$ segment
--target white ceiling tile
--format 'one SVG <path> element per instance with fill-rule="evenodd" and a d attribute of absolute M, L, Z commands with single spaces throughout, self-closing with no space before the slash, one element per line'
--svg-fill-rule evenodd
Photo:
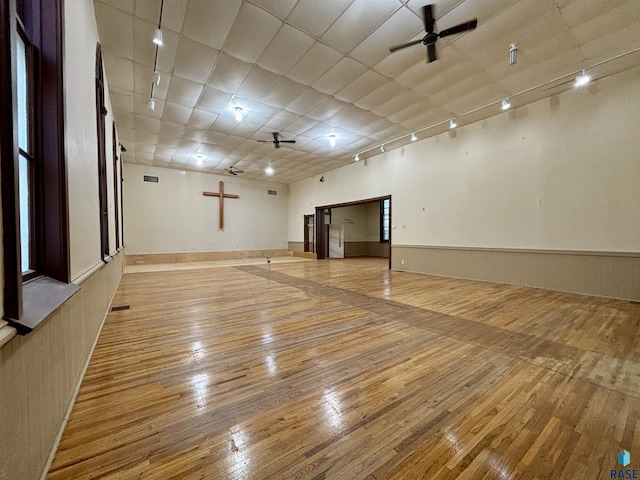
<path fill-rule="evenodd" d="M 536 20 L 546 15 L 556 12 L 557 8 L 552 0 L 521 0 L 490 18 L 485 23 L 479 23 L 478 27 L 473 31 L 447 38 L 451 40 L 455 46 L 461 50 L 470 54 L 499 41 L 503 41 L 506 45 L 517 40 L 517 32 Z"/>
<path fill-rule="evenodd" d="M 134 64 L 132 60 L 114 55 L 110 52 L 106 51 L 103 52 L 104 74 L 107 80 L 109 87 L 118 88 L 132 92 L 134 89 Z"/>
<path fill-rule="evenodd" d="M 251 65 L 227 54 L 221 53 L 219 56 L 209 82 L 208 85 L 227 93 L 235 93 L 246 77 L 251 69 Z"/>
<path fill-rule="evenodd" d="M 304 115 L 324 101 L 325 96 L 311 88 L 307 88 L 302 94 L 286 106 L 286 110 L 300 115 Z"/>
<path fill-rule="evenodd" d="M 199 42 L 219 50 L 221 49 L 229 33 L 242 4 L 242 0 L 216 0 L 214 3 L 209 0 L 190 0 L 187 9 L 184 22 L 183 33 L 188 36 Z"/>
<path fill-rule="evenodd" d="M 219 116 L 214 123 L 211 128 L 217 131 L 222 133 L 231 134 L 237 126 L 238 122 L 235 121 L 235 119 L 222 116 Z"/>
<path fill-rule="evenodd" d="M 136 130 L 145 132 L 150 133 L 160 133 L 160 128 L 161 120 L 159 119 L 141 115 L 135 115 L 134 123 Z"/>
<path fill-rule="evenodd" d="M 288 132 L 294 135 L 298 135 L 303 133 L 317 124 L 318 122 L 314 120 L 305 117 L 301 117 L 301 118 L 291 124 L 287 128 L 287 132 Z"/>
<path fill-rule="evenodd" d="M 129 59 L 134 59 L 134 52 L 133 48 L 134 42 L 134 17 L 125 12 L 112 7 L 100 2 L 96 2 L 95 7 L 96 15 L 101 17 L 101 21 L 98 26 L 100 40 L 103 45 L 109 45 L 109 50 L 114 54 Z"/>
<path fill-rule="evenodd" d="M 400 7 L 400 3 L 387 1 L 381 2 L 373 2 L 369 0 L 354 0 L 352 4 L 346 10 L 326 32 L 321 38 L 326 44 L 343 53 L 348 53 L 365 40 L 365 38 L 379 26 L 396 10 Z"/>
<path fill-rule="evenodd" d="M 388 82 L 354 103 L 357 106 L 368 110 L 372 110 L 376 107 L 390 100 L 396 96 L 408 90 L 392 80 Z"/>
<path fill-rule="evenodd" d="M 209 78 L 215 62 L 217 59 L 219 51 L 183 36 L 180 41 L 176 57 L 174 68 L 174 73 L 179 76 L 193 81 L 198 83 L 205 84 Z"/>
<path fill-rule="evenodd" d="M 423 101 L 423 99 L 411 91 L 407 90 L 373 109 L 373 112 L 379 115 L 387 118 L 394 113 L 415 104 Z"/>
<path fill-rule="evenodd" d="M 182 135 L 182 137 L 187 139 L 199 142 L 201 142 L 206 133 L 206 131 L 196 127 L 187 125 Z"/>
<path fill-rule="evenodd" d="M 303 30 L 313 36 L 318 37 L 322 36 L 325 32 L 345 10 L 353 0 L 326 0 L 322 1 L 314 0 L 300 0 L 287 19 L 290 22 Z"/>
<path fill-rule="evenodd" d="M 366 71 L 366 67 L 350 58 L 345 57 L 337 64 L 315 82 L 311 85 L 316 89 L 324 93 L 331 95 L 345 87 L 352 81 L 359 77 Z"/>
<path fill-rule="evenodd" d="M 375 65 L 390 54 L 389 47 L 403 43 L 420 34 L 424 35 L 424 26 L 422 21 L 412 12 L 406 8 L 402 8 L 397 11 L 370 35 L 351 52 L 350 56 L 364 64 L 371 67 Z"/>
<path fill-rule="evenodd" d="M 366 72 L 339 91 L 334 94 L 336 98 L 345 102 L 352 103 L 365 96 L 381 86 L 387 82 L 387 78 L 372 70 L 367 70 Z"/>
<path fill-rule="evenodd" d="M 347 106 L 347 103 L 335 99 L 331 97 L 325 97 L 324 101 L 306 113 L 306 116 L 315 120 L 324 121 L 332 117 Z"/>
<path fill-rule="evenodd" d="M 165 135 L 160 135 L 158 141 L 158 145 L 169 147 L 176 148 L 180 142 L 181 137 L 176 137 Z"/>
<path fill-rule="evenodd" d="M 417 46 L 397 51 L 387 56 L 377 64 L 375 65 L 374 69 L 378 72 L 387 77 L 394 78 L 412 66 L 421 63 L 425 64 L 426 56 L 426 47 Z"/>
<path fill-rule="evenodd" d="M 161 136 L 174 137 L 180 137 L 184 131 L 185 127 L 185 124 L 174 123 L 166 120 L 162 120 L 160 128 L 160 132 L 159 132 Z"/>
<path fill-rule="evenodd" d="M 283 75 L 289 71 L 312 46 L 316 41 L 310 36 L 297 29 L 285 24 L 282 27 L 259 59 L 257 63 L 262 67 L 273 72 Z"/>
<path fill-rule="evenodd" d="M 275 15 L 284 20 L 289 14 L 295 5 L 297 0 L 251 0 L 251 3 L 258 5 Z"/>
<path fill-rule="evenodd" d="M 134 133 L 134 137 L 136 142 L 152 144 L 157 144 L 159 135 L 155 133 L 151 133 L 143 131 L 136 130 Z"/>
<path fill-rule="evenodd" d="M 170 29 L 178 33 L 182 33 L 184 23 L 186 14 L 186 10 L 189 0 L 173 0 L 164 2 L 163 10 L 162 29 Z M 152 1 L 157 4 L 157 0 L 149 0 Z"/>
<path fill-rule="evenodd" d="M 267 46 L 272 41 L 282 24 L 281 20 L 262 9 L 254 5 L 248 3 L 244 3 L 241 8 L 224 44 L 223 50 L 231 55 L 251 63 L 255 63 Z M 261 26 L 256 29 L 256 25 Z"/>
<path fill-rule="evenodd" d="M 280 81 L 262 100 L 262 102 L 272 106 L 281 107 L 287 105 L 304 91 L 306 87 L 299 83 L 284 77 Z"/>
<path fill-rule="evenodd" d="M 99 3 L 103 3 L 107 4 L 112 7 L 130 14 L 135 14 L 135 0 L 99 0 L 95 1 L 96 5 Z"/>
<path fill-rule="evenodd" d="M 635 17 L 637 20 L 637 14 L 638 2 L 626 0 L 592 0 L 588 1 L 572 1 L 562 8 L 561 13 L 569 27 L 576 27 L 586 23 L 589 23 L 604 16 L 608 16 L 609 13 L 613 14 L 610 18 L 617 17 L 617 20 L 624 22 L 626 14 L 631 10 L 636 10 Z M 631 21 L 634 21 L 632 16 Z"/>
<path fill-rule="evenodd" d="M 237 91 L 238 96 L 252 100 L 259 101 L 263 98 L 275 87 L 282 77 L 257 66 L 252 68 L 242 84 Z"/>
<path fill-rule="evenodd" d="M 185 106 L 170 102 L 166 102 L 164 108 L 163 121 L 165 120 L 171 122 L 185 125 L 190 117 L 192 113 L 193 109 Z"/>
<path fill-rule="evenodd" d="M 196 104 L 204 88 L 204 84 L 197 83 L 187 79 L 174 75 L 171 80 L 167 96 L 167 100 L 170 102 L 176 103 L 184 106 L 193 108 Z"/>
<path fill-rule="evenodd" d="M 206 130 L 210 128 L 214 121 L 217 119 L 218 115 L 215 113 L 195 108 L 187 123 L 190 127 L 191 126 Z"/>
<path fill-rule="evenodd" d="M 280 131 L 290 124 L 294 122 L 300 118 L 300 116 L 296 114 L 284 110 L 277 113 L 266 125 L 269 129 L 273 129 L 275 131 Z"/>
<path fill-rule="evenodd" d="M 288 72 L 287 76 L 292 79 L 305 85 L 310 85 L 322 76 L 326 72 L 339 62 L 343 55 L 331 48 L 319 42 L 314 44 L 305 56 Z"/>
<path fill-rule="evenodd" d="M 207 111 L 212 111 L 214 112 L 226 109 L 230 104 L 232 97 L 231 93 L 226 93 L 208 85 L 204 87 L 204 89 L 195 107 Z"/>

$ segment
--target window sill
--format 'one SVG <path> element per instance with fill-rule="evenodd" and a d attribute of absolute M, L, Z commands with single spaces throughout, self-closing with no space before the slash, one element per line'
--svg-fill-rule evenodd
<path fill-rule="evenodd" d="M 64 283 L 47 277 L 41 277 L 23 285 L 23 316 L 18 320 L 6 318 L 10 325 L 15 328 L 20 335 L 24 335 L 32 331 L 35 327 L 49 316 L 81 288 L 77 285 Z"/>

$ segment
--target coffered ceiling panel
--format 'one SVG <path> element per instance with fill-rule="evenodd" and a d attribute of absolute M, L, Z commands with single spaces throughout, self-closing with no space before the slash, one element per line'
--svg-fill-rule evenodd
<path fill-rule="evenodd" d="M 243 166 L 245 179 L 266 180 L 264 169 L 269 163 L 276 168 L 275 179 L 285 184 L 347 165 L 358 152 L 361 159 L 380 153 L 380 144 L 394 149 L 409 142 L 412 131 L 421 138 L 447 131 L 449 118 L 458 117 L 460 125 L 500 113 L 500 99 L 510 97 L 514 107 L 569 89 L 576 74 L 585 68 L 597 79 L 623 70 L 640 67 L 640 0 L 432 0 L 436 32 L 477 17 L 477 29 L 439 39 L 436 44 L 437 61 L 426 63 L 426 46 L 420 43 L 390 54 L 389 46 L 423 38 L 422 8 L 426 0 L 165 0 L 93 0 L 111 102 L 121 143 L 128 149 L 121 155 L 125 162 L 226 174 L 229 166 Z M 297 143 L 273 148 L 273 131 Z M 164 44 L 158 48 L 150 41 L 155 28 L 162 27 Z M 509 47 L 518 42 L 517 63 L 509 64 Z M 154 68 L 160 75 L 160 84 L 154 84 Z M 236 120 L 236 107 L 242 110 L 242 121 Z M 329 145 L 330 135 L 335 135 L 336 146 Z M 149 98 L 153 98 L 155 109 L 149 109 Z"/>

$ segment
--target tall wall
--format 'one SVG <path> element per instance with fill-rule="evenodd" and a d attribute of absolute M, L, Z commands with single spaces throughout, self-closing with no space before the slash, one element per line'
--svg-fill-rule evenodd
<path fill-rule="evenodd" d="M 84 0 L 65 0 L 65 42 L 64 65 L 66 129 L 64 141 L 66 151 L 69 215 L 70 257 L 72 281 L 80 286 L 80 290 L 26 336 L 15 336 L 0 347 L 0 467 L 0 478 L 15 480 L 35 480 L 44 473 L 70 408 L 101 327 L 122 274 L 123 255 L 113 251 L 113 260 L 108 264 L 102 263 L 99 233 L 99 216 L 97 138 L 95 118 L 95 59 L 98 37 L 92 2 Z M 112 179 L 111 144 L 113 118 L 110 113 L 106 118 L 108 179 Z M 113 182 L 109 181 L 109 219 L 113 219 Z M 110 246 L 115 246 L 115 223 L 110 220 Z"/>
<path fill-rule="evenodd" d="M 392 194 L 392 267 L 396 269 L 528 285 L 624 298 L 640 298 L 640 193 L 640 137 L 636 133 L 640 109 L 640 76 L 637 71 L 629 71 L 598 81 L 586 89 L 572 90 L 452 131 L 408 145 L 325 174 L 325 180 L 309 179 L 290 185 L 289 220 L 289 241 L 300 241 L 302 215 L 318 205 L 333 204 Z"/>
<path fill-rule="evenodd" d="M 237 177 L 223 176 L 194 172 L 126 164 L 124 171 L 125 225 L 128 255 L 204 252 L 225 252 L 287 249 L 287 214 L 288 186 L 274 183 L 250 181 Z M 240 195 L 238 199 L 224 199 L 224 230 L 219 229 L 219 198 L 202 196 L 204 191 L 219 192 L 219 181 L 224 181 L 224 193 Z M 144 175 L 158 176 L 158 183 L 143 182 Z M 268 195 L 268 190 L 276 190 L 278 195 Z"/>

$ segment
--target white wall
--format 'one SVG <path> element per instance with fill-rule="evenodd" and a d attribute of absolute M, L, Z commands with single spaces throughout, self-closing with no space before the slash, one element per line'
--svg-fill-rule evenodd
<path fill-rule="evenodd" d="M 344 242 L 380 242 L 380 213 L 379 202 L 375 202 L 331 209 L 331 218 L 333 224 L 344 224 L 345 237 Z"/>
<path fill-rule="evenodd" d="M 74 279 L 102 262 L 100 243 L 100 212 L 98 189 L 98 157 L 97 142 L 95 76 L 96 46 L 99 40 L 97 32 L 93 2 L 74 0 L 65 3 L 65 104 L 67 169 L 69 204 L 69 223 L 71 262 L 71 278 Z M 109 210 L 109 235 L 112 252 L 115 248 L 115 239 L 112 143 L 112 129 L 113 115 L 108 93 L 108 84 L 105 71 L 105 102 L 109 112 L 105 118 L 108 202 Z"/>
<path fill-rule="evenodd" d="M 396 149 L 324 174 L 325 182 L 319 183 L 317 177 L 290 184 L 289 221 L 289 241 L 302 241 L 302 215 L 313 211 L 316 206 L 352 201 L 392 194 L 393 244 L 636 252 L 640 250 L 640 138 L 637 132 L 640 114 L 640 76 L 632 71 L 598 81 L 587 89 L 574 90 L 497 115 L 489 119 Z"/>
<path fill-rule="evenodd" d="M 125 229 L 127 254 L 138 254 L 208 252 L 237 251 L 287 248 L 287 218 L 288 186 L 280 184 L 245 180 L 239 177 L 220 176 L 189 171 L 182 173 L 176 170 L 124 164 Z M 218 224 L 219 198 L 202 196 L 204 191 L 218 192 L 221 179 L 224 183 L 224 193 L 237 194 L 240 199 L 224 199 L 224 231 L 220 230 Z M 144 175 L 159 176 L 159 183 L 143 182 Z M 266 194 L 268 189 L 278 191 L 276 196 Z"/>

